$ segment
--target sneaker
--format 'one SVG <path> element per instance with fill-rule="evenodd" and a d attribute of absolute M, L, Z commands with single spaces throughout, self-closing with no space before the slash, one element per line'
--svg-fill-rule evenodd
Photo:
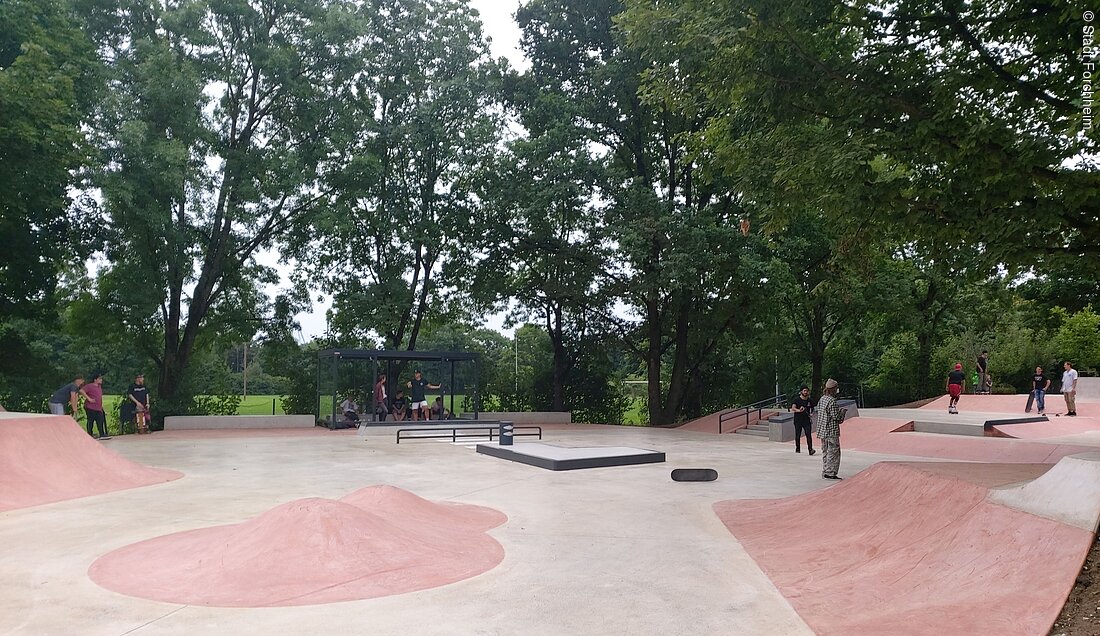
<path fill-rule="evenodd" d="M 816 452 L 813 448 L 809 449 L 809 455 L 813 455 L 817 453 Z"/>
<path fill-rule="evenodd" d="M 842 478 L 836 475 L 823 475 L 824 480 L 825 479 L 836 480 L 841 480 Z"/>
<path fill-rule="evenodd" d="M 797 453 L 801 453 L 800 449 L 798 448 L 796 448 L 795 451 Z"/>
<path fill-rule="evenodd" d="M 1069 412 L 1065 415 L 1070 416 L 1077 416 L 1077 414 L 1074 410 L 1074 412 Z"/>

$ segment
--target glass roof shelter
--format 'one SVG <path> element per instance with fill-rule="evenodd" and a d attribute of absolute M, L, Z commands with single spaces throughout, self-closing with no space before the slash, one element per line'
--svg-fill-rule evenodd
<path fill-rule="evenodd" d="M 378 422 L 391 419 L 387 414 L 399 390 L 412 405 L 407 385 L 416 370 L 420 370 L 423 378 L 431 385 L 440 385 L 440 389 L 428 389 L 425 396 L 430 406 L 438 396 L 454 418 L 463 412 L 471 412 L 474 420 L 478 419 L 479 406 L 478 383 L 480 371 L 480 353 L 452 352 L 340 349 L 327 349 L 319 352 L 317 385 L 318 389 L 317 408 L 318 420 L 331 428 L 344 417 L 340 404 L 349 398 L 359 406 L 361 424 Z M 376 403 L 373 387 L 381 373 L 387 376 L 386 391 L 388 405 Z"/>

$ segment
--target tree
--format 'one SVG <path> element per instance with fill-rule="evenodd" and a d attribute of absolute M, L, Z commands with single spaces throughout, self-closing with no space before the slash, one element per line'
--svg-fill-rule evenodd
<path fill-rule="evenodd" d="M 650 423 L 659 424 L 675 421 L 680 415 L 695 376 L 723 335 L 734 325 L 759 279 L 743 278 L 742 248 L 747 244 L 736 227 L 743 214 L 742 203 L 721 179 L 709 179 L 699 158 L 688 151 L 685 141 L 706 119 L 690 102 L 643 98 L 640 89 L 647 62 L 620 38 L 613 24 L 623 6 L 617 1 L 538 0 L 528 3 L 516 14 L 523 32 L 522 44 L 532 62 L 529 79 L 540 92 L 573 103 L 572 123 L 591 147 L 601 148 L 602 175 L 596 193 L 604 202 L 604 224 L 615 233 L 604 293 L 629 305 L 639 320 L 621 322 L 619 329 L 645 366 Z"/>
<path fill-rule="evenodd" d="M 353 91 L 344 97 L 355 125 L 340 140 L 350 161 L 326 183 L 340 192 L 333 205 L 301 227 L 295 247 L 310 266 L 308 275 L 320 280 L 324 290 L 333 296 L 332 328 L 344 342 L 366 342 L 380 335 L 388 347 L 414 349 L 426 317 L 441 314 L 465 285 L 451 274 L 454 262 L 469 258 L 469 246 L 482 231 L 472 176 L 494 155 L 503 129 L 498 95 L 503 63 L 491 60 L 476 13 L 457 0 L 375 0 L 362 7 L 368 23 L 363 67 L 356 77 Z"/>
<path fill-rule="evenodd" d="M 868 2 L 793 2 L 780 5 L 762 0 L 741 0 L 718 7 L 702 0 L 658 4 L 631 0 L 622 23 L 631 38 L 655 62 L 654 79 L 676 78 L 713 112 L 697 139 L 728 172 L 744 176 L 745 165 L 755 165 L 762 179 L 738 181 L 751 197 L 759 193 L 752 181 L 770 190 L 798 189 L 803 170 L 846 162 L 867 168 L 853 178 L 837 179 L 822 195 L 854 189 L 865 191 L 865 207 L 844 211 L 836 220 L 866 231 L 895 226 L 941 245 L 973 245 L 990 264 L 1034 265 L 1037 259 L 1052 265 L 1071 258 L 1095 273 L 1100 242 L 1100 173 L 1096 169 L 1097 130 L 1083 131 L 1082 111 L 1075 102 L 1084 66 L 1077 61 L 1079 17 L 1061 2 L 1041 6 L 1022 0 L 935 4 L 906 0 L 885 7 Z M 746 118 L 769 122 L 769 129 L 748 137 L 740 132 Z M 807 125 L 820 125 L 824 135 L 806 135 Z M 669 51 L 681 52 L 673 63 Z"/>
<path fill-rule="evenodd" d="M 98 297 L 159 369 L 156 387 L 161 403 L 170 409 L 187 409 L 186 371 L 197 348 L 203 346 L 205 334 L 234 332 L 231 342 L 251 337 L 265 302 L 259 286 L 271 280 L 271 271 L 256 264 L 255 254 L 276 244 L 289 226 L 331 201 L 331 188 L 322 177 L 338 167 L 341 159 L 332 153 L 332 140 L 354 68 L 356 25 L 348 3 L 299 0 L 275 3 L 246 0 L 188 0 L 163 4 L 125 3 L 118 8 L 115 27 L 103 35 L 103 54 L 113 62 L 112 94 L 98 132 L 107 160 L 100 182 L 112 230 L 107 256 L 111 264 L 98 280 Z"/>
<path fill-rule="evenodd" d="M 528 76 L 514 80 L 511 98 L 527 136 L 513 141 L 484 174 L 482 195 L 486 202 L 483 232 L 475 244 L 482 258 L 469 260 L 465 275 L 470 279 L 474 297 L 485 306 L 515 300 L 511 313 L 514 320 L 536 320 L 548 335 L 552 351 L 549 379 L 549 411 L 566 411 L 566 385 L 577 359 L 578 345 L 591 323 L 605 314 L 610 300 L 596 287 L 601 273 L 606 267 L 605 231 L 593 193 L 601 171 L 583 132 L 570 124 L 575 113 L 572 103 L 558 95 L 540 92 Z"/>

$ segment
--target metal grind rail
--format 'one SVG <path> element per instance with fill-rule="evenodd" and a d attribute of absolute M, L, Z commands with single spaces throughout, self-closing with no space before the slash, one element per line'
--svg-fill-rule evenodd
<path fill-rule="evenodd" d="M 499 425 L 491 426 L 461 426 L 449 427 L 441 426 L 402 428 L 396 432 L 396 443 L 400 444 L 402 440 L 421 439 L 449 439 L 453 442 L 463 439 L 488 437 L 490 441 L 499 435 Z M 513 437 L 536 437 L 542 440 L 542 426 L 513 426 Z M 405 435 L 402 433 L 418 433 Z"/>

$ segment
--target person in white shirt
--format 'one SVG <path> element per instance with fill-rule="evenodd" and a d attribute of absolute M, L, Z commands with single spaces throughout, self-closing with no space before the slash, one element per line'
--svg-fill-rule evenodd
<path fill-rule="evenodd" d="M 1067 408 L 1066 416 L 1076 416 L 1075 401 L 1076 385 L 1078 374 L 1076 370 L 1072 368 L 1071 362 L 1067 361 L 1063 364 L 1065 370 L 1062 377 L 1061 391 L 1065 400 Z"/>

